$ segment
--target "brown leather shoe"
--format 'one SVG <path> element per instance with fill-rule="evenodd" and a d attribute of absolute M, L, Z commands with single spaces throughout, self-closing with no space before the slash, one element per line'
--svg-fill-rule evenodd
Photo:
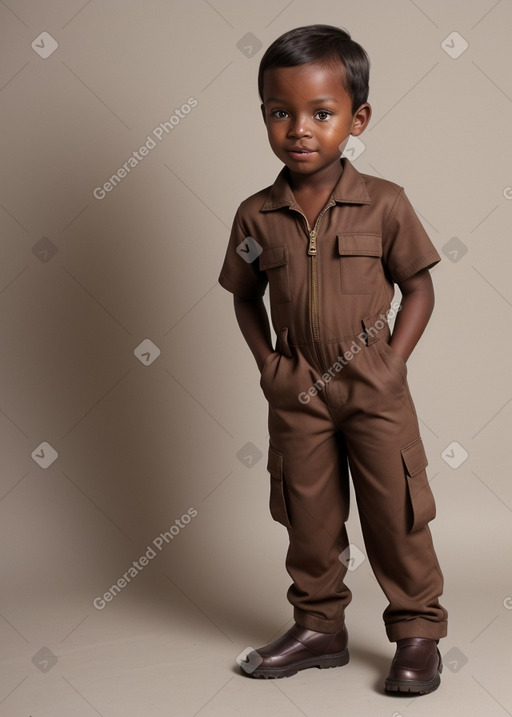
<path fill-rule="evenodd" d="M 255 678 L 273 678 L 288 677 L 295 674 L 300 670 L 313 667 L 326 668 L 346 665 L 349 661 L 349 655 L 347 647 L 348 637 L 345 626 L 341 632 L 327 634 L 306 629 L 295 623 L 289 631 L 272 643 L 249 653 L 244 661 L 239 663 L 242 670 L 245 674 Z"/>
<path fill-rule="evenodd" d="M 390 671 L 385 683 L 385 689 L 389 692 L 402 692 L 420 695 L 429 693 L 437 689 L 440 683 L 440 674 L 442 670 L 442 660 L 438 649 L 436 640 L 424 638 L 405 638 L 397 641 L 397 649 L 391 665 Z"/>

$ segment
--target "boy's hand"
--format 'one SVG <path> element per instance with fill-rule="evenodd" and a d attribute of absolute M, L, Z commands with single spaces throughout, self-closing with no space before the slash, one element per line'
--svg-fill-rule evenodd
<path fill-rule="evenodd" d="M 420 338 L 429 320 L 433 310 L 435 301 L 433 285 L 429 270 L 423 269 L 405 281 L 398 284 L 402 294 L 401 309 L 397 315 L 392 336 L 389 344 L 392 349 L 406 362 Z"/>

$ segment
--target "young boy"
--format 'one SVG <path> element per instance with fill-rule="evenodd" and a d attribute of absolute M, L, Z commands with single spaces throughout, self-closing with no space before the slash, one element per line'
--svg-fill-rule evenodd
<path fill-rule="evenodd" d="M 371 108 L 368 102 L 369 60 L 364 50 L 345 31 L 324 24 L 297 28 L 278 38 L 263 55 L 258 75 L 262 112 L 272 150 L 285 165 L 273 185 L 244 200 L 237 211 L 219 283 L 234 295 L 236 319 L 261 372 L 261 386 L 269 405 L 269 434 L 270 510 L 273 518 L 286 526 L 290 540 L 285 565 L 293 581 L 287 596 L 294 609 L 295 625 L 275 642 L 250 653 L 240 667 L 251 677 L 285 677 L 310 667 L 344 666 L 349 660 L 344 612 L 352 597 L 344 579 L 349 561 L 349 543 L 345 526 L 349 509 L 348 466 L 352 477 L 368 559 L 389 603 L 383 614 L 387 637 L 398 645 L 385 686 L 387 691 L 427 694 L 439 687 L 442 665 L 437 643 L 447 632 L 447 612 L 438 602 L 444 584 L 427 523 L 435 517 L 435 505 L 426 473 L 427 462 L 406 377 L 406 362 L 426 326 L 435 302 L 429 269 L 441 259 L 399 185 L 358 172 L 348 160 L 340 157 L 350 135 L 360 136 L 370 122 Z M 391 339 L 388 318 L 396 282 L 403 296 Z M 262 299 L 268 283 L 277 346 L 273 348 L 267 314 Z"/>

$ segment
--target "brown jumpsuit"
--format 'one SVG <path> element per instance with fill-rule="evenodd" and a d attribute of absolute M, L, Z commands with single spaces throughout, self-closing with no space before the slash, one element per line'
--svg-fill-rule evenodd
<path fill-rule="evenodd" d="M 284 167 L 274 184 L 243 201 L 236 214 L 219 282 L 229 292 L 246 299 L 261 297 L 269 284 L 272 321 L 277 337 L 276 350 L 264 361 L 260 384 L 269 404 L 269 436 L 270 509 L 273 517 L 287 528 L 290 541 L 285 565 L 293 581 L 288 593 L 297 624 L 323 633 L 340 631 L 352 594 L 343 581 L 347 570 L 348 466 L 353 482 L 368 559 L 389 603 L 383 615 L 389 641 L 410 637 L 442 638 L 447 634 L 447 612 L 438 602 L 444 584 L 427 523 L 435 517 L 435 504 L 426 473 L 427 462 L 415 410 L 408 388 L 406 363 L 388 346 L 390 334 L 388 320 L 394 285 L 441 260 L 400 186 L 359 172 L 344 158 L 342 174 L 313 228 L 309 227 L 289 185 Z"/>

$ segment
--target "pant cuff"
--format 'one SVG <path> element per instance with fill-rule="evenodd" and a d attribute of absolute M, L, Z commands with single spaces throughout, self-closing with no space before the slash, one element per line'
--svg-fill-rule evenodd
<path fill-rule="evenodd" d="M 296 623 L 305 628 L 314 631 L 330 634 L 339 632 L 343 629 L 345 622 L 343 617 L 335 619 L 325 619 L 299 609 L 300 608 L 294 608 L 294 618 Z"/>
<path fill-rule="evenodd" d="M 397 622 L 392 624 L 386 625 L 386 633 L 388 638 L 391 642 L 395 642 L 401 639 L 415 637 L 419 637 L 438 640 L 447 636 L 447 621 L 435 622 L 421 618 L 417 618 L 410 620 Z"/>

